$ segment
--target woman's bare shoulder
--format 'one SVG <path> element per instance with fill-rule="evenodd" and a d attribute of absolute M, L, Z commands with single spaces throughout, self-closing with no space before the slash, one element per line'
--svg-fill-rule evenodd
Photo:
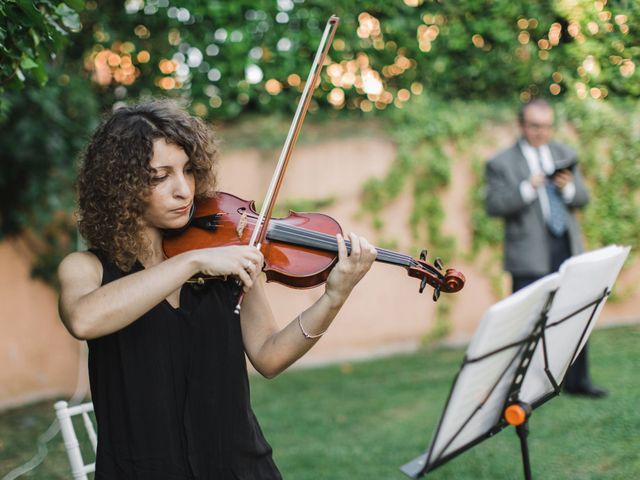
<path fill-rule="evenodd" d="M 58 277 L 62 285 L 79 280 L 90 282 L 97 280 L 100 281 L 102 276 L 102 264 L 96 255 L 88 251 L 77 251 L 69 254 L 63 259 L 58 268 Z"/>

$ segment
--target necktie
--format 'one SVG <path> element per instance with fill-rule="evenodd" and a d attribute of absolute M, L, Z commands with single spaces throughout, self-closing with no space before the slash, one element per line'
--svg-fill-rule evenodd
<path fill-rule="evenodd" d="M 547 225 L 552 234 L 557 237 L 562 236 L 567 230 L 567 216 L 568 214 L 567 209 L 560 192 L 553 183 L 552 178 L 547 178 L 545 182 L 545 189 L 547 194 L 549 206 L 549 216 L 547 219 Z M 543 173 L 545 171 L 542 162 L 541 153 L 539 149 L 535 149 L 539 164 Z"/>

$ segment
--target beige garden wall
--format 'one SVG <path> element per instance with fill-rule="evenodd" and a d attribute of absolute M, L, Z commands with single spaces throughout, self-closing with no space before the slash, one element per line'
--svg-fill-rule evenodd
<path fill-rule="evenodd" d="M 0 410 L 39 398 L 62 394 L 71 395 L 79 377 L 82 382 L 80 388 L 86 388 L 86 360 L 83 356 L 83 344 L 70 337 L 58 319 L 55 291 L 29 276 L 31 258 L 28 249 L 18 241 L 4 241 L 0 246 Z M 415 349 L 433 325 L 435 308 L 430 292 L 418 295 L 418 281 L 408 277 L 402 268 L 376 264 L 354 292 L 327 334 L 299 364 L 312 364 L 351 359 Z M 281 193 L 281 199 L 321 199 L 334 196 L 338 200 L 323 212 L 338 219 L 345 232 L 354 231 L 375 241 L 374 232 L 368 223 L 358 219 L 360 187 L 367 178 L 384 176 L 395 156 L 395 146 L 383 136 L 326 141 L 321 144 L 300 145 L 296 150 Z M 484 270 L 488 264 L 484 254 L 472 262 L 445 258 L 445 267 L 454 267 L 466 275 L 467 285 L 450 299 L 453 330 L 447 340 L 454 343 L 463 343 L 470 338 L 483 312 L 498 299 Z M 219 170 L 220 188 L 247 199 L 260 199 L 266 190 L 278 152 L 264 152 L 252 149 L 223 152 Z M 459 251 L 468 251 L 471 245 L 469 191 L 473 180 L 468 158 L 456 158 L 453 164 L 452 186 L 443 199 L 448 214 L 444 229 L 456 238 Z M 640 278 L 640 266 L 623 271 L 616 290 L 624 294 L 624 301 L 607 304 L 598 325 L 637 321 L 640 292 L 634 288 Z M 285 324 L 322 294 L 323 287 L 301 291 L 269 283 L 268 292 L 274 312 L 281 323 Z M 411 243 L 406 220 L 411 207 L 411 197 L 405 193 L 385 213 L 385 236 L 398 239 L 400 250 L 407 249 Z M 515 130 L 498 130 L 479 153 L 484 157 L 512 141 Z M 504 276 L 505 291 L 509 289 L 508 278 Z"/>
<path fill-rule="evenodd" d="M 0 242 L 0 410 L 42 398 L 74 391 L 79 377 L 81 383 L 86 381 L 85 367 L 79 375 L 79 355 L 84 346 L 68 335 L 57 316 L 57 293 L 41 281 L 33 280 L 30 275 L 32 256 L 24 241 L 14 240 Z"/>

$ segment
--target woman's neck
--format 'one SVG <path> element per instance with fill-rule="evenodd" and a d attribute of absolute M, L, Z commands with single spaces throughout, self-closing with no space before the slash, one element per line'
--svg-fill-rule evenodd
<path fill-rule="evenodd" d="M 162 244 L 162 236 L 159 230 L 155 228 L 148 228 L 142 235 L 146 242 L 149 248 L 139 260 L 146 267 L 150 267 L 158 264 L 165 260 L 166 258 L 163 251 Z"/>

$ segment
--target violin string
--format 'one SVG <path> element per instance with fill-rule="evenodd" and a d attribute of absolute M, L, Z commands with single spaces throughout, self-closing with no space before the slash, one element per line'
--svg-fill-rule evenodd
<path fill-rule="evenodd" d="M 309 240 L 317 243 L 319 248 L 326 247 L 330 250 L 337 251 L 337 242 L 335 236 L 288 225 L 272 224 L 268 230 L 277 230 L 291 235 L 290 240 L 298 239 Z M 407 266 L 421 266 L 412 257 L 385 249 L 375 247 L 378 252 L 379 260 L 386 260 L 394 263 L 398 263 Z M 218 226 L 223 227 L 223 223 L 235 227 L 236 224 L 230 220 L 223 220 L 218 222 Z M 345 244 L 350 248 L 350 241 L 345 238 Z M 248 221 L 247 225 L 255 225 L 257 222 Z"/>
<path fill-rule="evenodd" d="M 337 241 L 333 236 L 297 227 L 276 224 L 271 227 L 274 231 L 284 231 L 291 236 L 304 239 L 314 239 L 318 248 L 329 247 L 332 251 L 337 251 Z M 426 270 L 437 278 L 444 278 L 444 274 L 427 264 L 426 266 L 419 263 L 410 256 L 383 249 L 376 249 L 379 253 L 378 260 L 404 266 L 417 267 Z M 294 240 L 293 238 L 287 236 L 287 239 Z M 350 241 L 346 241 L 347 245 L 350 245 Z"/>
<path fill-rule="evenodd" d="M 322 246 L 330 247 L 332 250 L 337 251 L 337 242 L 335 237 L 330 235 L 284 225 L 274 225 L 276 231 L 281 231 L 287 234 L 292 240 L 298 238 L 311 240 Z M 378 256 L 378 260 L 385 261 L 389 261 L 393 263 L 399 263 L 403 265 L 412 265 L 412 261 L 411 257 L 377 248 Z M 349 249 L 351 246 L 351 242 L 347 239 L 345 242 Z"/>
<path fill-rule="evenodd" d="M 331 247 L 329 250 L 337 251 L 337 242 L 334 236 L 297 227 L 286 225 L 280 225 L 276 224 L 270 227 L 270 230 L 277 230 L 294 236 L 297 238 L 305 240 L 312 240 L 320 243 L 317 247 Z M 379 254 L 379 260 L 388 260 L 394 263 L 399 263 L 408 266 L 417 266 L 421 265 L 411 257 L 407 255 L 376 247 Z M 235 226 L 234 222 L 230 221 L 223 221 L 218 223 L 228 223 Z M 350 240 L 345 240 L 347 246 L 350 246 Z M 294 240 L 292 237 L 290 240 Z"/>
<path fill-rule="evenodd" d="M 310 239 L 322 242 L 324 240 L 329 243 L 323 243 L 323 247 L 335 247 L 335 251 L 337 251 L 337 241 L 333 235 L 326 234 L 309 230 L 303 228 L 286 225 L 282 225 L 274 224 L 271 228 L 277 227 L 281 231 L 293 234 L 302 239 Z M 384 249 L 375 247 L 376 249 L 381 255 L 382 259 L 388 259 L 405 264 L 410 263 L 412 267 L 420 265 L 410 256 Z M 235 223 L 229 220 L 218 221 L 218 225 L 224 223 L 228 223 L 235 227 Z M 248 221 L 247 225 L 255 225 L 255 222 Z M 350 241 L 345 239 L 346 245 L 350 247 Z"/>

